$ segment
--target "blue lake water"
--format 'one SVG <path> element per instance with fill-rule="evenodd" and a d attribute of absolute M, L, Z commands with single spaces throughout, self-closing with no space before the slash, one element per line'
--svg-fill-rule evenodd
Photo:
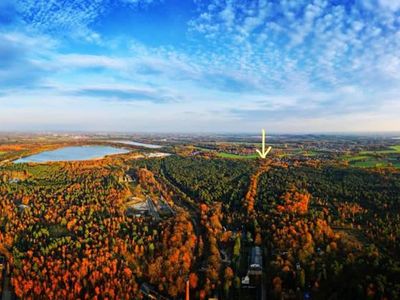
<path fill-rule="evenodd" d="M 164 147 L 160 145 L 150 144 L 143 143 L 132 141 L 119 140 L 117 141 L 111 141 L 114 143 L 119 143 L 129 145 L 137 146 L 146 148 L 157 149 Z"/>
<path fill-rule="evenodd" d="M 33 162 L 38 163 L 60 161 L 75 161 L 88 160 L 100 158 L 109 155 L 126 153 L 130 150 L 107 146 L 73 146 L 71 147 L 65 147 L 57 150 L 47 151 L 16 160 L 15 163 L 26 163 Z"/>

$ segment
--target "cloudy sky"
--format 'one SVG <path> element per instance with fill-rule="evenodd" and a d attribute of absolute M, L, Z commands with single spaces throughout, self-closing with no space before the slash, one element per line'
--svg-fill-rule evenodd
<path fill-rule="evenodd" d="M 0 131 L 52 130 L 186 132 L 242 132 L 257 131 L 262 127 L 272 132 L 400 131 L 400 0 L 317 0 L 311 1 L 295 0 L 13 0 L 0 0 Z"/>

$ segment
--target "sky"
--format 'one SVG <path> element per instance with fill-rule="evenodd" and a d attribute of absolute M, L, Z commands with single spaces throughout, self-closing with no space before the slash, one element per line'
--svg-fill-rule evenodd
<path fill-rule="evenodd" d="M 263 127 L 269 132 L 361 132 L 400 131 L 400 0 L 316 0 L 312 1 L 294 0 L 69 0 L 0 0 L 0 131 L 110 131 L 133 132 L 257 132 Z"/>

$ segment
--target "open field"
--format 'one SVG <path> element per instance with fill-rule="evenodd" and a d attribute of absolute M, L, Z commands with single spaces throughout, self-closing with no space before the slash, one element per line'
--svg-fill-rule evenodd
<path fill-rule="evenodd" d="M 372 151 L 360 151 L 359 153 L 352 155 L 347 155 L 342 157 L 342 159 L 348 161 L 350 165 L 357 167 L 366 168 L 370 168 L 377 167 L 379 168 L 391 166 L 398 168 L 400 168 L 400 162 L 399 158 L 400 150 L 400 145 L 394 145 L 396 146 L 391 146 L 384 150 Z"/>
<path fill-rule="evenodd" d="M 310 157 L 315 157 L 317 156 L 322 152 L 310 150 L 306 151 L 307 150 L 298 149 L 286 151 L 283 153 L 274 153 L 274 149 L 273 148 L 269 155 L 272 156 L 276 156 L 280 158 L 289 157 L 299 156 Z M 259 157 L 260 156 L 256 153 L 244 155 L 231 153 L 223 152 L 219 152 L 218 151 L 217 156 L 222 158 L 241 159 L 255 159 Z"/>
<path fill-rule="evenodd" d="M 243 159 L 255 159 L 259 157 L 260 156 L 256 153 L 248 155 L 241 155 L 229 153 L 220 152 L 222 153 L 218 153 L 217 156 L 223 158 Z"/>
<path fill-rule="evenodd" d="M 365 161 L 353 161 L 350 163 L 352 166 L 366 168 L 381 167 L 385 167 L 389 165 L 386 162 L 372 159 L 369 159 Z"/>
<path fill-rule="evenodd" d="M 373 168 L 375 167 L 379 168 L 393 166 L 393 167 L 400 168 L 400 161 L 396 161 L 395 159 L 389 158 L 380 158 L 368 157 L 368 156 L 364 158 L 356 157 L 356 159 L 346 159 L 349 163 L 351 166 L 365 168 Z"/>
<path fill-rule="evenodd" d="M 390 146 L 389 149 L 384 150 L 372 151 L 362 151 L 359 153 L 360 155 L 379 154 L 385 154 L 400 153 L 400 145 L 396 145 L 394 146 Z"/>

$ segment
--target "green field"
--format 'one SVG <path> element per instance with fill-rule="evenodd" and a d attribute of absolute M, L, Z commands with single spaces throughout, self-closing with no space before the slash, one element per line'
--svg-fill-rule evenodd
<path fill-rule="evenodd" d="M 357 167 L 367 168 L 380 167 L 387 167 L 388 165 L 388 163 L 384 161 L 374 160 L 376 159 L 369 159 L 371 160 L 361 161 L 354 161 L 350 162 L 351 165 Z"/>
<path fill-rule="evenodd" d="M 373 168 L 375 167 L 380 168 L 385 167 L 392 166 L 396 168 L 400 168 L 400 162 L 394 162 L 383 160 L 376 160 L 370 159 L 372 160 L 362 161 L 356 161 L 351 163 L 352 166 L 364 168 Z"/>
<path fill-rule="evenodd" d="M 392 166 L 400 169 L 400 161 L 397 160 L 398 154 L 400 154 L 400 145 L 396 145 L 388 148 L 389 149 L 374 151 L 362 151 L 356 154 L 352 155 L 346 155 L 342 157 L 342 159 L 348 161 L 350 165 L 355 166 L 353 167 L 370 168 L 376 167 L 378 168 Z"/>
<path fill-rule="evenodd" d="M 304 151 L 300 151 L 300 154 L 304 155 L 302 156 L 314 157 L 320 154 L 320 152 L 312 150 L 306 150 Z"/>
<path fill-rule="evenodd" d="M 350 155 L 346 155 L 342 157 L 342 159 L 347 161 L 352 162 L 366 159 L 371 158 L 367 155 L 353 155 L 355 156 Z"/>
<path fill-rule="evenodd" d="M 256 153 L 248 155 L 241 155 L 228 153 L 220 152 L 222 153 L 218 153 L 217 156 L 223 158 L 240 159 L 255 159 L 259 157 L 260 156 Z"/>
<path fill-rule="evenodd" d="M 391 166 L 398 168 L 400 168 L 400 161 L 397 161 L 390 158 L 378 158 L 370 157 L 364 158 L 356 157 L 356 159 L 346 159 L 349 163 L 351 166 L 365 168 L 372 168 L 376 167 L 379 168 Z"/>
<path fill-rule="evenodd" d="M 394 146 L 390 146 L 389 149 L 384 150 L 372 151 L 363 151 L 359 152 L 360 155 L 383 154 L 387 154 L 400 153 L 400 145 L 396 145 Z"/>
<path fill-rule="evenodd" d="M 215 149 L 204 148 L 202 147 L 196 146 L 195 148 L 199 150 L 208 152 L 215 151 Z"/>
<path fill-rule="evenodd" d="M 395 150 L 400 153 L 400 145 L 396 145 L 396 146 L 389 147 Z"/>

